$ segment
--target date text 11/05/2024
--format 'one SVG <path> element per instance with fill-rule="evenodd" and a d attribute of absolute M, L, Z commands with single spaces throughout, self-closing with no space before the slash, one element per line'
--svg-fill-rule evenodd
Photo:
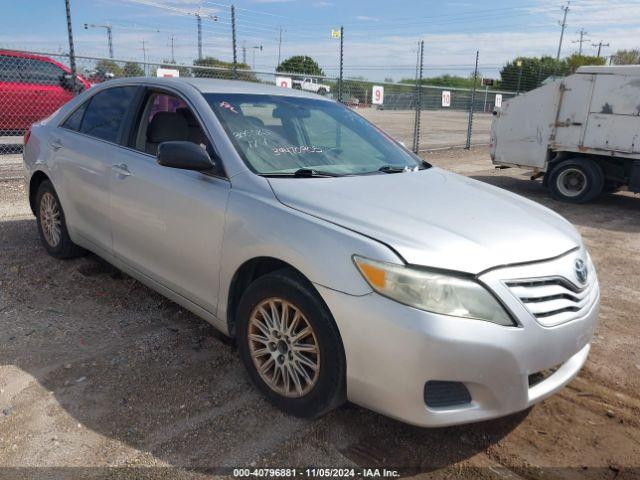
<path fill-rule="evenodd" d="M 233 470 L 233 476 L 237 478 L 252 477 L 269 477 L 292 478 L 296 477 L 319 478 L 385 478 L 396 478 L 401 475 L 397 470 L 382 468 L 311 468 L 238 468 Z"/>

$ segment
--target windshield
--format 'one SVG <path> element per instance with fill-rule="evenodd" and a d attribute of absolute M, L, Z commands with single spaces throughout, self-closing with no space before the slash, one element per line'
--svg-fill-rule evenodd
<path fill-rule="evenodd" d="M 424 167 L 421 160 L 401 147 L 396 142 L 360 116 L 345 106 L 331 101 L 271 95 L 227 94 L 203 94 L 211 106 L 246 163 L 259 175 L 292 175 L 301 171 L 331 175 L 353 175 L 377 172 L 411 170 Z"/>

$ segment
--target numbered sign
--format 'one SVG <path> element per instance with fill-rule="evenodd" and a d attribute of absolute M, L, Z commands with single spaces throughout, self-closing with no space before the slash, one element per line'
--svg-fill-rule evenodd
<path fill-rule="evenodd" d="M 288 77 L 276 77 L 276 85 L 283 88 L 292 88 L 292 79 Z"/>
<path fill-rule="evenodd" d="M 384 100 L 384 87 L 382 86 L 373 86 L 372 89 L 372 104 L 381 105 L 383 104 Z"/>
<path fill-rule="evenodd" d="M 502 102 L 502 95 L 500 94 L 496 94 L 495 97 L 495 107 L 500 108 L 501 108 Z"/>
<path fill-rule="evenodd" d="M 157 68 L 157 77 L 179 77 L 179 70 L 175 69 L 163 68 Z"/>
<path fill-rule="evenodd" d="M 442 107 L 450 107 L 451 105 L 451 92 L 449 91 L 442 91 Z"/>

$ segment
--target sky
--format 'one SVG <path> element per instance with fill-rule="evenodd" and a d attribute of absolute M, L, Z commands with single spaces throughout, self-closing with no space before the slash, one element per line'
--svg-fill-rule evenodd
<path fill-rule="evenodd" d="M 434 76 L 446 73 L 468 76 L 473 70 L 476 49 L 479 53 L 480 73 L 486 77 L 496 77 L 502 64 L 517 56 L 557 55 L 564 1 L 557 0 L 468 1 L 460 0 L 233 0 L 236 8 L 238 60 L 242 61 L 245 46 L 247 63 L 260 71 L 273 71 L 278 62 L 279 48 L 282 59 L 292 55 L 308 55 L 317 60 L 327 75 L 338 76 L 340 41 L 331 37 L 331 30 L 344 26 L 344 65 L 346 77 L 361 76 L 373 80 L 410 78 L 414 76 L 418 41 L 425 41 L 424 76 Z M 115 59 L 157 61 L 170 60 L 173 55 L 177 63 L 190 64 L 197 56 L 197 12 L 202 16 L 203 54 L 228 61 L 232 59 L 231 23 L 229 0 L 70 0 L 76 55 L 108 57 L 106 29 L 97 27 L 84 28 L 84 24 L 112 26 Z M 609 55 L 619 49 L 640 47 L 640 0 L 572 0 L 568 11 L 562 53 L 562 57 L 578 51 L 579 30 L 586 30 L 583 53 L 595 55 L 594 43 L 604 41 L 603 55 Z M 3 27 L 0 33 L 0 47 L 51 53 L 67 53 L 68 49 L 64 0 L 2 0 Z"/>

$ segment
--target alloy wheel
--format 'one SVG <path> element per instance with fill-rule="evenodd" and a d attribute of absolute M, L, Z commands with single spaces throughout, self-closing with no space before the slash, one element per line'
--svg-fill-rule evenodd
<path fill-rule="evenodd" d="M 40 221 L 44 238 L 50 246 L 54 248 L 58 246 L 61 240 L 62 235 L 61 212 L 57 199 L 49 192 L 45 192 L 41 197 L 40 206 Z"/>
<path fill-rule="evenodd" d="M 307 394 L 318 381 L 320 370 L 320 350 L 316 334 L 311 324 L 301 310 L 291 303 L 281 298 L 274 297 L 263 300 L 252 310 L 249 320 L 247 338 L 251 358 L 262 380 L 275 392 L 288 398 L 298 398 Z"/>

